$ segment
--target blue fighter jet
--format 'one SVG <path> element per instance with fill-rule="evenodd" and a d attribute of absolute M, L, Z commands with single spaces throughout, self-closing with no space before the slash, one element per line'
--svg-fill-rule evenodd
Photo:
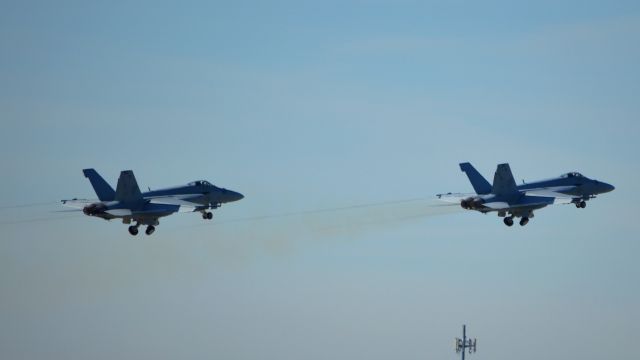
<path fill-rule="evenodd" d="M 216 209 L 224 203 L 233 202 L 242 199 L 243 195 L 237 192 L 217 187 L 204 180 L 191 182 L 186 185 L 167 188 L 141 193 L 133 173 L 131 170 L 121 172 L 115 191 L 94 169 L 84 169 L 83 173 L 90 181 L 98 197 L 99 201 L 82 199 L 62 200 L 63 205 L 81 209 L 87 215 L 109 220 L 119 218 L 126 224 L 136 223 L 129 227 L 129 233 L 137 236 L 139 225 L 146 225 L 146 234 L 151 235 L 155 230 L 155 226 L 159 225 L 159 218 L 178 212 L 201 212 L 203 219 L 212 219 L 213 215 L 208 209 Z"/>
<path fill-rule="evenodd" d="M 460 168 L 468 177 L 475 191 L 475 194 L 448 193 L 435 195 L 440 199 L 448 202 L 459 203 L 462 208 L 486 213 L 491 212 L 497 212 L 498 216 L 503 217 L 505 225 L 512 226 L 514 222 L 513 217 L 520 217 L 520 226 L 528 224 L 530 218 L 534 217 L 533 211 L 554 204 L 568 204 L 573 203 L 578 208 L 585 208 L 588 200 L 594 198 L 599 194 L 606 193 L 614 190 L 614 186 L 600 181 L 588 178 L 577 172 L 570 172 L 555 178 L 517 185 L 512 174 L 509 164 L 499 164 L 495 173 L 492 185 L 469 163 L 460 163 Z"/>

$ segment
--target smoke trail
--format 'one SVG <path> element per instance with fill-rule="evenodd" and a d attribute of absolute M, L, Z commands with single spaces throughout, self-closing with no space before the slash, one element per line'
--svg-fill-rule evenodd
<path fill-rule="evenodd" d="M 7 225 L 13 225 L 33 223 L 56 221 L 77 218 L 84 216 L 82 213 L 78 214 L 79 210 L 52 210 L 53 205 L 57 207 L 60 203 L 59 201 L 49 201 L 47 202 L 38 202 L 0 206 L 1 215 L 3 219 L 0 222 L 0 226 Z M 32 209 L 35 208 L 42 208 L 44 207 L 52 207 L 49 209 Z M 69 213 L 74 213 L 73 215 Z"/>
<path fill-rule="evenodd" d="M 415 198 L 413 199 L 397 200 L 384 202 L 370 203 L 338 207 L 317 209 L 313 210 L 305 210 L 292 212 L 288 212 L 240 218 L 230 219 L 204 225 L 215 225 L 236 222 L 256 221 L 282 218 L 299 216 L 312 215 L 327 213 L 339 212 L 351 210 L 372 208 L 379 207 L 429 200 L 425 198 Z"/>
<path fill-rule="evenodd" d="M 314 209 L 217 220 L 200 222 L 196 225 L 189 225 L 177 227 L 163 228 L 160 234 L 166 235 L 169 242 L 175 243 L 175 239 L 183 239 L 189 242 L 188 247 L 198 247 L 199 256 L 211 261 L 233 267 L 241 267 L 251 262 L 255 257 L 265 253 L 274 256 L 288 258 L 313 244 L 325 246 L 336 246 L 346 240 L 353 239 L 362 239 L 362 235 L 372 232 L 388 232 L 411 223 L 415 224 L 433 217 L 464 211 L 458 204 L 443 204 L 434 199 L 421 198 L 405 200 L 360 204 L 330 208 Z"/>
<path fill-rule="evenodd" d="M 18 224 L 35 223 L 52 221 L 56 221 L 70 219 L 80 218 L 86 216 L 83 214 L 78 214 L 71 216 L 59 216 L 43 217 L 24 219 L 15 220 L 1 221 L 0 225 L 13 225 Z"/>
<path fill-rule="evenodd" d="M 370 230 L 380 229 L 393 226 L 399 226 L 403 223 L 422 220 L 431 217 L 443 215 L 463 211 L 459 206 L 445 205 L 440 204 L 431 199 L 407 203 L 400 203 L 386 204 L 382 206 L 369 207 L 362 209 L 351 209 L 335 213 L 316 219 L 310 219 L 306 222 L 312 229 L 315 233 L 323 235 L 349 235 Z"/>
<path fill-rule="evenodd" d="M 337 207 L 305 210 L 235 218 L 167 229 L 169 232 L 187 228 L 211 226 L 232 228 L 234 223 L 252 223 L 252 230 L 245 227 L 233 237 L 270 237 L 277 236 L 282 239 L 304 236 L 326 236 L 350 233 L 397 223 L 457 212 L 462 210 L 457 204 L 444 204 L 432 198 L 414 198 L 407 199 L 350 205 Z M 60 216 L 43 216 L 31 218 L 0 221 L 0 225 L 11 225 L 64 220 L 80 218 L 82 214 L 66 215 L 62 216 L 63 213 L 72 213 L 79 210 L 59 210 Z M 16 209 L 50 205 L 58 202 L 41 202 L 0 207 L 0 210 Z"/>
<path fill-rule="evenodd" d="M 48 202 L 28 203 L 22 204 L 6 205 L 0 206 L 0 211 L 16 209 L 34 207 L 39 207 L 51 205 L 55 204 L 59 204 L 59 201 L 50 201 Z"/>
<path fill-rule="evenodd" d="M 219 232 L 236 238 L 251 239 L 259 238 L 266 239 L 278 239 L 282 241 L 293 238 L 316 237 L 351 234 L 376 228 L 387 227 L 404 222 L 463 211 L 457 204 L 444 204 L 432 198 L 416 198 L 411 199 L 361 204 L 339 207 L 297 211 L 238 218 L 209 222 L 177 228 L 171 230 L 214 226 L 219 228 Z M 234 225 L 247 222 L 249 226 L 238 227 Z"/>

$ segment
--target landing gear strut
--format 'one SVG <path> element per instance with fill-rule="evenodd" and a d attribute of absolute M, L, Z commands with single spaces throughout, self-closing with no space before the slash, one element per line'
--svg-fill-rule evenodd
<path fill-rule="evenodd" d="M 505 217 L 504 220 L 503 219 L 505 225 L 510 227 L 514 224 L 513 217 L 509 216 L 510 217 Z"/>

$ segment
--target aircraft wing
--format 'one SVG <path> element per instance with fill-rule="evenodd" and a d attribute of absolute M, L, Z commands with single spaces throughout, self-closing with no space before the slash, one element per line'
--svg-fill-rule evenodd
<path fill-rule="evenodd" d="M 82 209 L 86 206 L 100 201 L 96 199 L 79 199 L 75 198 L 73 199 L 65 200 L 61 200 L 63 206 L 69 207 L 71 208 Z"/>
<path fill-rule="evenodd" d="M 183 196 L 161 196 L 155 197 L 149 199 L 150 203 L 155 204 L 170 205 L 174 205 L 179 207 L 178 212 L 193 212 L 204 206 L 203 204 L 192 201 L 189 200 L 189 197 Z M 192 197 L 192 195 L 189 196 Z"/>
<path fill-rule="evenodd" d="M 575 186 L 558 186 L 560 187 L 555 187 L 537 188 L 524 190 L 525 195 L 535 196 L 548 197 L 564 199 L 572 199 L 580 196 L 578 196 L 567 193 L 575 189 Z"/>
<path fill-rule="evenodd" d="M 458 204 L 464 199 L 466 199 L 473 196 L 477 196 L 477 194 L 473 193 L 454 193 L 448 192 L 450 193 L 438 194 L 435 196 L 440 200 L 444 202 L 451 203 L 458 203 Z"/>
<path fill-rule="evenodd" d="M 168 214 L 176 212 L 174 207 L 154 207 L 154 208 L 143 210 L 133 210 L 126 208 L 119 208 L 107 210 L 105 212 L 114 216 L 120 217 L 131 216 L 135 218 L 138 217 L 153 217 L 154 215 L 161 216 L 165 216 Z M 159 204 L 162 205 L 168 205 L 166 204 Z"/>
<path fill-rule="evenodd" d="M 506 202 L 488 202 L 481 205 L 494 210 L 505 210 L 509 209 L 528 208 L 534 208 L 532 209 L 544 207 L 550 204 L 550 202 L 525 203 L 510 204 Z"/>
<path fill-rule="evenodd" d="M 517 205 L 511 206 L 513 205 L 510 205 L 506 202 L 489 202 L 487 203 L 483 203 L 482 205 L 491 209 L 496 210 L 508 209 L 510 208 L 517 207 Z"/>

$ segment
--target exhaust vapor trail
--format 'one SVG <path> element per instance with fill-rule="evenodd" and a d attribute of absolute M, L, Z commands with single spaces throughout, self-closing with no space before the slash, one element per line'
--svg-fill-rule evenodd
<path fill-rule="evenodd" d="M 444 204 L 432 198 L 416 198 L 410 199 L 352 205 L 339 207 L 297 211 L 246 217 L 241 217 L 195 225 L 195 227 L 208 226 L 229 226 L 235 223 L 241 223 L 262 222 L 262 225 L 252 224 L 252 228 L 258 226 L 264 230 L 268 228 L 277 227 L 279 233 L 285 232 L 296 233 L 303 232 L 324 235 L 349 232 L 406 221 L 458 212 L 462 211 L 458 204 Z"/>

